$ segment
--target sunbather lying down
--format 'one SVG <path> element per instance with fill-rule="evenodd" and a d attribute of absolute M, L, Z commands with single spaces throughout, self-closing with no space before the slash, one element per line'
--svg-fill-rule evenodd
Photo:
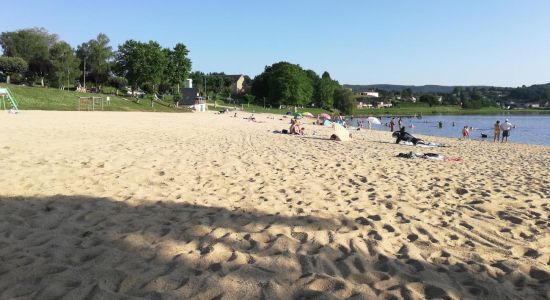
<path fill-rule="evenodd" d="M 393 132 L 392 137 L 396 138 L 396 144 L 399 144 L 401 141 L 408 142 L 412 143 L 413 145 L 422 144 L 426 144 L 426 142 L 421 139 L 417 138 L 416 138 L 409 133 L 405 132 L 405 128 L 403 127 L 402 126 L 401 130 Z"/>
<path fill-rule="evenodd" d="M 425 147 L 445 147 L 445 145 L 438 143 L 436 143 L 428 142 L 418 138 L 416 138 L 409 133 L 405 131 L 404 127 L 400 130 L 392 133 L 392 137 L 396 138 L 396 144 L 411 145 Z"/>
<path fill-rule="evenodd" d="M 412 159 L 420 158 L 421 159 L 437 160 L 442 161 L 460 162 L 462 158 L 456 157 L 446 157 L 442 155 L 435 153 L 415 153 L 411 151 L 412 152 L 406 153 L 400 153 L 396 156 L 398 157 Z"/>

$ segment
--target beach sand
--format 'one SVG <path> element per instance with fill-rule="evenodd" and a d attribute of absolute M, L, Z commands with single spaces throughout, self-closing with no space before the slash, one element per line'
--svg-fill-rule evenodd
<path fill-rule="evenodd" d="M 353 132 L 355 139 L 346 143 L 328 140 L 332 130 L 307 124 L 305 137 L 276 134 L 272 130 L 287 128 L 289 120 L 280 116 L 255 115 L 262 124 L 243 120 L 248 114 L 230 115 L 103 112 L 50 112 L 24 111 L 16 115 L 0 113 L 0 299 L 126 299 L 131 297 L 154 299 L 550 299 L 550 147 L 425 137 L 434 142 L 444 142 L 451 147 L 426 149 L 394 144 L 389 132 L 365 131 Z M 460 157 L 461 163 L 395 158 L 397 152 L 425 151 Z"/>

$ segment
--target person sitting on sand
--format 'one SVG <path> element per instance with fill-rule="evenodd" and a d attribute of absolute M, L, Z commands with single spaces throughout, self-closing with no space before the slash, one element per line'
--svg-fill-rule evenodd
<path fill-rule="evenodd" d="M 303 135 L 304 133 L 304 129 L 301 125 L 298 119 L 291 119 L 291 125 L 289 129 L 289 134 L 298 134 Z"/>
<path fill-rule="evenodd" d="M 402 127 L 401 130 L 393 132 L 392 137 L 396 138 L 396 144 L 398 144 L 402 141 L 409 142 L 413 143 L 413 145 L 421 144 L 425 144 L 425 143 L 422 139 L 416 138 L 409 133 L 405 132 L 405 127 Z"/>

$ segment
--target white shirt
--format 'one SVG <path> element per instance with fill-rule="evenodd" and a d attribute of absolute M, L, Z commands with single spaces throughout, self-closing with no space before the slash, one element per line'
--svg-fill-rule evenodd
<path fill-rule="evenodd" d="M 501 125 L 501 130 L 505 131 L 503 130 L 510 131 L 512 128 L 512 124 L 510 122 L 506 122 L 502 124 Z"/>

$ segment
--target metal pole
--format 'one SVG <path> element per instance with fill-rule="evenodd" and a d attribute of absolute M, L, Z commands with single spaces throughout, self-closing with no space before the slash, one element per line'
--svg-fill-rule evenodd
<path fill-rule="evenodd" d="M 84 68 L 83 77 L 84 89 L 86 92 L 86 62 L 87 58 L 85 55 L 84 60 Z"/>

